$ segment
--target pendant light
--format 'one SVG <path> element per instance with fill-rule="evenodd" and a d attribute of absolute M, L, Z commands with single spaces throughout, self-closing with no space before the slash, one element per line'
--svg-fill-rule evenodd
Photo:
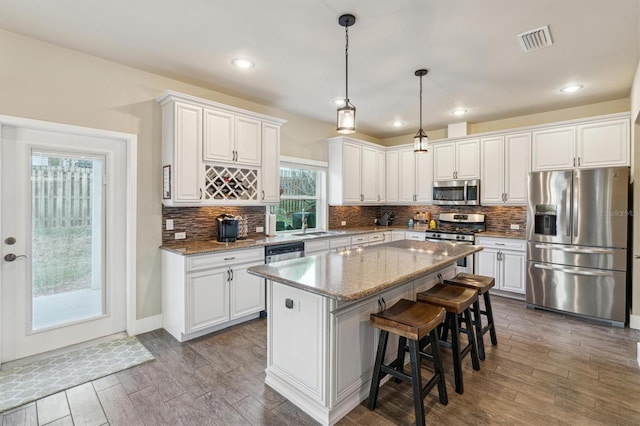
<path fill-rule="evenodd" d="M 428 153 L 428 136 L 424 131 L 422 127 L 422 77 L 428 73 L 428 70 L 424 69 L 420 69 L 415 71 L 415 76 L 420 76 L 420 127 L 418 131 L 414 137 L 414 153 Z"/>
<path fill-rule="evenodd" d="M 346 83 L 345 94 L 345 99 L 343 105 L 337 109 L 337 132 L 343 134 L 350 134 L 355 132 L 355 119 L 356 109 L 354 105 L 350 103 L 348 93 L 348 46 L 349 48 L 348 28 L 354 24 L 356 20 L 355 16 L 351 14 L 345 14 L 339 17 L 339 24 L 345 28 L 345 62 L 346 66 L 345 79 Z"/>

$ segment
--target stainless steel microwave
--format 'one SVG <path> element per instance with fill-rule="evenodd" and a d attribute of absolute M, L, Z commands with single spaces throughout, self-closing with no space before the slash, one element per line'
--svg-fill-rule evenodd
<path fill-rule="evenodd" d="M 480 205 L 480 180 L 452 180 L 450 181 L 437 181 L 433 183 L 433 205 Z"/>

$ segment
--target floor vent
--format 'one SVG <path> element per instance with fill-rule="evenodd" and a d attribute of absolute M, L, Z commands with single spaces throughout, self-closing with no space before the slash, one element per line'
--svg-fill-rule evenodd
<path fill-rule="evenodd" d="M 522 33 L 517 36 L 522 49 L 525 53 L 542 48 L 549 46 L 553 43 L 550 32 L 548 26 L 544 26 L 539 28 Z"/>

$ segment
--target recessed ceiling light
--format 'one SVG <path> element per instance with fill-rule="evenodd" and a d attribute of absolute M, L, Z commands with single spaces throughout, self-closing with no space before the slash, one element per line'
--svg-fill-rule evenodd
<path fill-rule="evenodd" d="M 246 69 L 254 67 L 254 62 L 248 59 L 244 58 L 236 58 L 232 60 L 232 64 L 237 67 L 242 69 Z"/>
<path fill-rule="evenodd" d="M 563 87 L 563 88 L 559 90 L 564 93 L 573 93 L 583 88 L 583 85 L 579 84 L 574 84 L 576 85 L 571 85 Z"/>
<path fill-rule="evenodd" d="M 451 114 L 458 116 L 459 116 L 463 115 L 467 113 L 467 110 L 462 108 L 458 108 L 460 109 L 456 109 L 452 111 L 451 110 Z"/>
<path fill-rule="evenodd" d="M 390 125 L 393 127 L 402 127 L 407 124 L 406 123 L 406 122 L 399 120 L 395 120 L 390 123 Z"/>
<path fill-rule="evenodd" d="M 344 104 L 344 98 L 337 98 L 333 100 L 333 103 L 338 106 L 340 106 Z"/>

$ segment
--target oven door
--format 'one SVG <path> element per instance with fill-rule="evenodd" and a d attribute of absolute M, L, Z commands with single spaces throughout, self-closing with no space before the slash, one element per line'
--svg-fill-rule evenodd
<path fill-rule="evenodd" d="M 474 274 L 474 255 L 469 255 L 457 261 L 457 265 L 456 272 L 459 273 L 465 273 Z M 474 243 L 465 241 L 464 242 L 447 240 L 431 238 L 426 238 L 426 241 L 435 242 L 444 242 L 454 244 L 460 244 L 471 245 Z"/>

